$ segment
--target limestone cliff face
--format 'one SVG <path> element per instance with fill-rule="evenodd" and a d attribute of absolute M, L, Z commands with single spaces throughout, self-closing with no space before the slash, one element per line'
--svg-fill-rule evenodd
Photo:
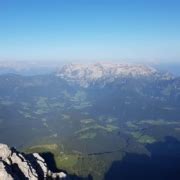
<path fill-rule="evenodd" d="M 83 87 L 88 87 L 98 82 L 102 82 L 106 84 L 110 82 L 112 82 L 116 79 L 127 78 L 127 77 L 136 78 L 147 78 L 151 77 L 155 78 L 160 76 L 159 72 L 155 69 L 149 66 L 141 65 L 129 64 L 109 63 L 97 63 L 95 64 L 68 64 L 63 67 L 59 70 L 58 70 L 56 75 L 61 78 L 67 81 L 68 82 L 77 84 Z"/>
<path fill-rule="evenodd" d="M 21 153 L 17 151 L 13 148 L 9 148 L 8 146 L 4 144 L 0 144 L 0 180 L 29 180 L 27 179 L 34 180 L 58 179 L 62 180 L 61 179 L 65 180 L 69 179 L 66 173 L 62 172 L 54 173 L 49 170 L 47 165 L 44 159 L 37 153 L 30 154 L 28 155 Z"/>

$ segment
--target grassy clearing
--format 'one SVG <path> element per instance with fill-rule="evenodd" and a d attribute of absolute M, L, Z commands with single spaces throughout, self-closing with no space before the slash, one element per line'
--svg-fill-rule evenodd
<path fill-rule="evenodd" d="M 173 125 L 180 124 L 180 122 L 176 121 L 168 121 L 161 119 L 157 120 L 143 120 L 138 123 L 139 124 L 143 124 L 158 125 Z"/>
<path fill-rule="evenodd" d="M 90 124 L 96 122 L 92 119 L 84 119 L 80 121 L 82 124 Z"/>
<path fill-rule="evenodd" d="M 77 102 L 81 101 L 82 102 L 86 100 L 86 93 L 83 91 L 77 91 L 75 95 L 74 94 L 74 98 L 73 96 L 71 100 L 75 102 Z"/>
<path fill-rule="evenodd" d="M 65 120 L 70 119 L 70 115 L 64 114 L 62 114 L 62 118 L 65 119 Z"/>
<path fill-rule="evenodd" d="M 64 103 L 54 102 L 55 103 L 51 103 L 48 105 L 52 108 L 64 108 Z"/>
<path fill-rule="evenodd" d="M 145 144 L 151 144 L 157 141 L 156 140 L 156 139 L 152 137 L 147 135 L 145 135 L 141 136 L 138 140 L 138 142 Z"/>
<path fill-rule="evenodd" d="M 119 127 L 109 124 L 105 125 L 107 126 L 98 125 L 100 124 L 96 124 L 92 125 L 88 127 L 83 128 L 80 130 L 75 132 L 75 134 L 83 133 L 86 132 L 94 130 L 102 130 L 108 132 L 112 132 L 119 129 Z"/>
<path fill-rule="evenodd" d="M 43 97 L 39 97 L 37 101 L 36 102 L 37 107 L 44 108 L 48 108 L 47 99 L 49 98 Z"/>
<path fill-rule="evenodd" d="M 29 108 L 30 104 L 25 102 L 21 102 L 20 104 L 22 105 L 24 110 L 30 110 L 30 106 Z"/>
<path fill-rule="evenodd" d="M 103 126 L 96 124 L 94 124 L 92 125 L 93 120 L 91 119 L 86 120 L 84 121 L 83 119 L 83 123 L 86 125 L 90 125 L 91 126 L 85 127 L 83 128 L 78 131 L 75 132 L 76 135 L 78 135 L 79 139 L 92 139 L 96 137 L 97 136 L 97 132 L 102 131 L 107 133 L 111 133 L 119 129 L 118 127 L 110 124 L 105 125 L 107 126 Z"/>
<path fill-rule="evenodd" d="M 131 135 L 140 143 L 146 144 L 150 144 L 156 142 L 156 139 L 154 137 L 147 135 L 142 134 L 139 132 L 131 132 Z"/>
<path fill-rule="evenodd" d="M 25 111 L 17 111 L 24 116 L 26 118 L 32 118 L 32 114 Z"/>
<path fill-rule="evenodd" d="M 83 109 L 91 106 L 92 105 L 88 102 L 81 102 L 78 104 L 73 106 L 73 108 L 79 110 L 79 109 Z"/>
<path fill-rule="evenodd" d="M 118 130 L 120 128 L 117 126 L 115 126 L 111 124 L 107 124 L 105 128 L 106 131 L 108 132 L 112 132 Z"/>
<path fill-rule="evenodd" d="M 94 132 L 86 132 L 88 133 L 80 134 L 80 137 L 78 138 L 83 139 L 91 139 L 95 138 L 97 134 Z"/>
<path fill-rule="evenodd" d="M 173 107 L 162 107 L 163 110 L 172 111 L 176 109 Z"/>
<path fill-rule="evenodd" d="M 3 105 L 8 106 L 13 104 L 13 101 L 6 100 L 2 100 L 1 102 L 0 100 L 0 104 Z"/>
<path fill-rule="evenodd" d="M 30 147 L 27 149 L 26 148 L 26 152 L 31 153 L 36 152 L 40 153 L 45 152 L 50 152 L 58 154 L 56 153 L 61 152 L 59 150 L 59 146 L 56 144 L 41 144 L 43 145 L 38 145 Z"/>
<path fill-rule="evenodd" d="M 65 89 L 62 93 L 63 96 L 68 99 L 72 97 L 71 96 Z"/>
<path fill-rule="evenodd" d="M 106 121 L 107 123 L 111 123 L 117 121 L 117 118 L 109 117 Z"/>
<path fill-rule="evenodd" d="M 40 114 L 45 114 L 47 111 L 44 109 L 37 109 L 35 112 L 35 114 L 42 115 Z"/>
<path fill-rule="evenodd" d="M 133 123 L 134 122 L 129 121 L 125 123 L 127 124 L 126 125 L 130 128 L 133 128 L 134 129 L 139 127 Z"/>
<path fill-rule="evenodd" d="M 61 154 L 61 155 L 55 157 L 55 160 L 57 167 L 65 169 L 73 168 L 76 164 L 78 160 L 78 155 L 74 154 L 73 156 L 73 154 L 69 155 L 65 154 Z"/>
<path fill-rule="evenodd" d="M 58 145 L 56 144 L 41 144 L 43 145 L 38 145 L 30 147 L 24 151 L 27 153 L 32 153 L 36 152 L 39 153 L 50 152 L 54 154 L 54 158 L 57 168 L 62 169 L 66 169 L 71 172 L 74 172 L 74 168 L 78 160 L 79 155 L 77 154 L 65 154 L 64 152 L 60 152 L 60 149 Z"/>
<path fill-rule="evenodd" d="M 180 127 L 176 127 L 178 128 L 174 128 L 175 130 L 180 132 Z"/>

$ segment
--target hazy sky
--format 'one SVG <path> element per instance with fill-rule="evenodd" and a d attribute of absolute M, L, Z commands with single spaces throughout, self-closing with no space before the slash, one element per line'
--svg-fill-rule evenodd
<path fill-rule="evenodd" d="M 93 60 L 98 61 L 106 60 L 110 61 L 112 60 L 117 61 L 123 59 L 138 59 L 143 60 L 180 61 L 180 0 L 0 0 L 0 60 L 62 60 L 79 60 L 84 61 Z"/>

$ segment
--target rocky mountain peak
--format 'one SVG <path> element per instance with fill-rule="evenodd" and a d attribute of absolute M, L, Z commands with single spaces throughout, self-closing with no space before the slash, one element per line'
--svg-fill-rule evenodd
<path fill-rule="evenodd" d="M 149 66 L 147 66 L 139 64 L 137 65 L 133 64 L 129 64 L 109 63 L 97 63 L 93 64 L 70 64 L 66 65 L 60 69 L 57 73 L 57 77 L 58 76 L 70 82 L 73 82 L 78 84 L 81 86 L 87 87 L 91 84 L 97 82 L 95 81 L 104 80 L 107 82 L 112 81 L 115 79 L 125 77 L 146 77 L 153 76 L 158 74 L 157 70 Z"/>
<path fill-rule="evenodd" d="M 0 180 L 16 180 L 29 179 L 33 180 L 56 179 L 67 179 L 68 177 L 66 173 L 62 172 L 54 173 L 50 171 L 44 159 L 38 153 L 28 154 L 21 153 L 17 151 L 13 148 L 9 148 L 8 146 L 4 144 L 0 144 Z"/>

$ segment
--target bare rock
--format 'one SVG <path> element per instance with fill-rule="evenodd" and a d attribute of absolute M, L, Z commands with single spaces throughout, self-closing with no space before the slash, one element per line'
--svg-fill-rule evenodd
<path fill-rule="evenodd" d="M 4 144 L 0 144 L 0 159 L 3 160 L 7 159 L 11 154 L 11 151 L 8 146 Z"/>
<path fill-rule="evenodd" d="M 17 151 L 17 150 L 13 148 L 9 148 L 8 146 L 4 144 L 0 144 L 0 180 L 18 180 L 25 179 L 36 180 L 57 179 L 61 180 L 64 179 L 64 180 L 68 179 L 68 177 L 66 173 L 62 172 L 57 172 L 55 173 L 50 171 L 45 161 L 38 153 L 28 154 L 21 153 Z"/>
<path fill-rule="evenodd" d="M 3 162 L 1 160 L 0 163 L 0 179 L 3 180 L 13 180 L 14 179 L 11 175 L 10 173 L 9 175 L 7 168 Z"/>

